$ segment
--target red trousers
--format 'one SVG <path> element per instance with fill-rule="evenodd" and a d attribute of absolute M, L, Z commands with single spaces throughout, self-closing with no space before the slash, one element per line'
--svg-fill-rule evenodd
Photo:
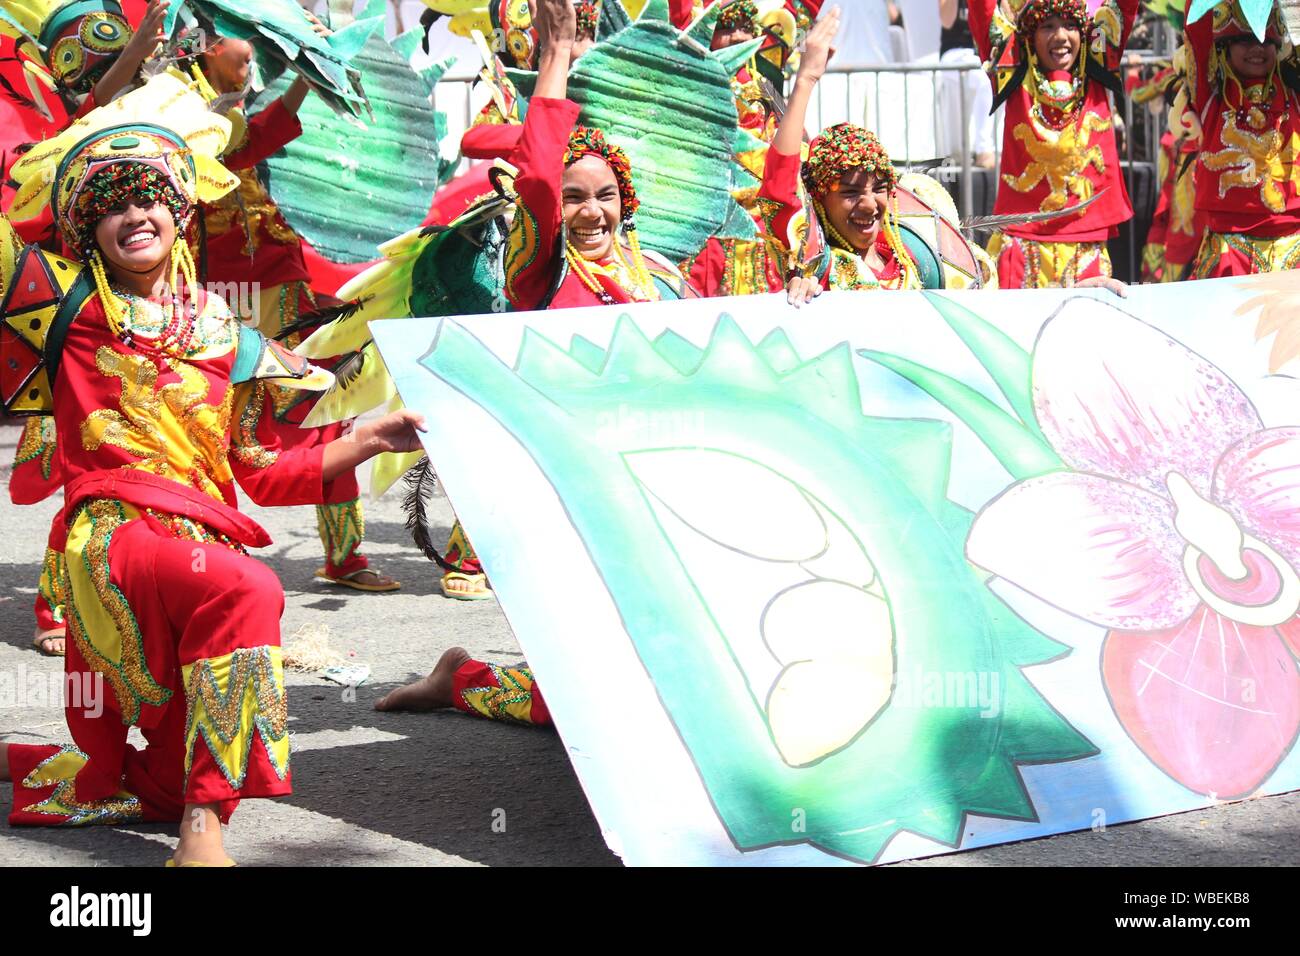
<path fill-rule="evenodd" d="M 179 539 L 158 519 L 146 513 L 113 529 L 108 550 L 108 584 L 122 595 L 133 616 L 144 661 L 154 686 L 147 700 L 133 693 L 140 681 L 129 681 L 123 691 L 86 663 L 86 654 L 99 652 L 71 629 L 64 670 L 81 693 L 69 695 L 64 713 L 76 747 L 88 758 L 71 787 L 63 787 L 58 805 L 70 811 L 61 820 L 56 812 L 27 810 L 60 788 L 58 779 L 41 788 L 24 787 L 21 774 L 14 772 L 15 800 L 10 823 L 44 825 L 94 821 L 96 802 L 113 802 L 123 790 L 138 799 L 140 816 L 145 820 L 179 821 L 185 803 L 217 803 L 219 816 L 226 821 L 241 798 L 279 796 L 291 792 L 282 676 L 278 673 L 279 624 L 284 598 L 278 578 L 269 567 L 222 542 Z M 224 663 L 232 665 L 225 691 L 236 707 L 225 714 L 203 678 Z M 10 745 L 10 759 L 16 766 L 33 767 L 57 753 L 60 748 Z M 128 725 L 121 715 L 139 707 L 135 720 L 149 746 L 139 749 L 127 742 Z M 188 666 L 191 677 L 188 688 L 182 676 Z M 77 606 L 69 595 L 70 615 Z"/>

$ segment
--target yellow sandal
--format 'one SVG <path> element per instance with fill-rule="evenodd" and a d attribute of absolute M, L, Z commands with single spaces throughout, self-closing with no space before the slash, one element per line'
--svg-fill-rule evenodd
<path fill-rule="evenodd" d="M 493 596 L 491 590 L 488 586 L 486 573 L 469 573 L 458 571 L 449 571 L 441 577 L 440 585 L 445 596 L 451 599 L 472 601 L 489 599 Z M 449 589 L 447 585 L 451 581 L 462 581 L 472 585 L 472 589 L 459 591 Z"/>
<path fill-rule="evenodd" d="M 165 863 L 165 868 L 214 867 L 237 867 L 236 862 L 228 858 L 223 864 L 211 864 L 195 861 L 191 861 L 179 864 L 176 863 L 174 858 L 168 858 Z"/>

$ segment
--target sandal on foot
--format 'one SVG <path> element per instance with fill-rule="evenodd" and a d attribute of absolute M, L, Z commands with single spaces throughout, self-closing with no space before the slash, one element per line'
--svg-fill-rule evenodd
<path fill-rule="evenodd" d="M 195 861 L 191 861 L 179 864 L 176 863 L 174 858 L 168 858 L 165 863 L 165 868 L 210 867 L 236 867 L 237 865 L 233 860 L 228 858 L 223 864 L 211 864 Z"/>
<path fill-rule="evenodd" d="M 440 581 L 440 585 L 445 596 L 451 599 L 460 600 L 484 600 L 492 597 L 492 593 L 488 586 L 486 573 L 468 573 L 457 571 L 449 571 L 443 575 Z M 449 581 L 461 581 L 472 585 L 471 589 L 458 591 L 447 587 Z"/>
<path fill-rule="evenodd" d="M 59 651 L 51 650 L 50 643 L 57 640 L 66 640 L 66 627 L 46 630 L 37 629 L 32 643 L 44 656 L 61 658 L 66 656 L 65 651 Z"/>
<path fill-rule="evenodd" d="M 320 567 L 315 572 L 315 577 L 328 583 L 340 585 L 365 592 L 388 592 L 398 590 L 401 586 L 399 582 L 385 578 L 372 568 L 363 568 L 347 574 L 336 577 L 329 575 L 327 567 Z M 381 583 L 367 584 L 358 579 L 367 574 L 375 576 Z"/>

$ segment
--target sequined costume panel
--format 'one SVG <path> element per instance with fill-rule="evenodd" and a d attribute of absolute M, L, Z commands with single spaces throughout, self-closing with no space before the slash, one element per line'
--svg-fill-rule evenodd
<path fill-rule="evenodd" d="M 999 289 L 1035 289 L 1059 287 L 1082 279 L 1112 275 L 1112 267 L 1106 242 L 1061 242 L 1041 241 L 998 233 L 989 240 L 988 253 L 997 263 Z"/>
<path fill-rule="evenodd" d="M 453 706 L 462 711 L 489 719 L 548 726 L 551 722 L 549 711 L 535 682 L 532 672 L 525 666 L 506 666 L 469 660 L 453 674 Z"/>

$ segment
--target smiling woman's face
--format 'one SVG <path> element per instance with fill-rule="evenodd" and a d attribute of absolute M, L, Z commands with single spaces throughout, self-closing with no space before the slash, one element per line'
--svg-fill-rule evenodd
<path fill-rule="evenodd" d="M 889 201 L 888 186 L 860 168 L 844 172 L 840 179 L 838 190 L 829 191 L 819 198 L 832 227 L 861 255 L 871 249 L 879 236 L 883 217 Z"/>
<path fill-rule="evenodd" d="M 1229 65 L 1238 76 L 1244 79 L 1263 79 L 1271 74 L 1276 62 L 1277 51 L 1272 42 L 1260 42 L 1255 36 L 1240 36 L 1232 39 L 1228 44 L 1228 53 Z"/>
<path fill-rule="evenodd" d="M 170 209 L 161 203 L 132 200 L 109 211 L 95 226 L 95 239 L 111 271 L 117 269 L 136 274 L 149 273 L 167 258 L 176 239 L 176 228 Z"/>
<path fill-rule="evenodd" d="M 1037 26 L 1034 35 L 1035 52 L 1040 65 L 1047 70 L 1068 70 L 1073 67 L 1081 44 L 1081 33 L 1077 26 L 1059 16 L 1054 15 L 1046 18 Z"/>
<path fill-rule="evenodd" d="M 562 185 L 562 212 L 568 231 L 570 242 L 580 255 L 589 260 L 600 260 L 610 255 L 616 237 L 622 209 L 617 180 L 611 167 L 597 155 L 585 155 L 564 170 Z"/>

